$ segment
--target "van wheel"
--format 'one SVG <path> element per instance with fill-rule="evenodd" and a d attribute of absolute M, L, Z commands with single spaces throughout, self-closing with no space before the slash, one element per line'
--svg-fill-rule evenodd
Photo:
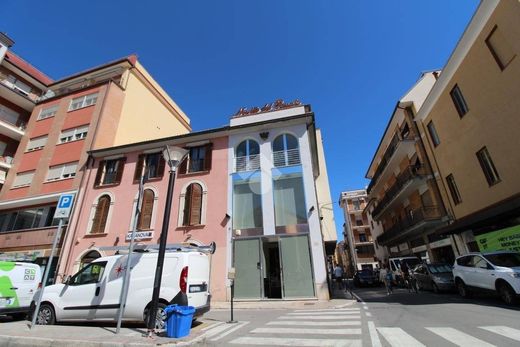
<path fill-rule="evenodd" d="M 458 280 L 456 285 L 460 296 L 464 298 L 466 298 L 470 297 L 470 293 L 467 287 L 462 280 Z"/>
<path fill-rule="evenodd" d="M 508 284 L 504 283 L 503 283 L 499 285 L 498 291 L 501 298 L 507 305 L 511 305 L 515 303 L 516 299 L 515 294 L 512 288 Z"/>
<path fill-rule="evenodd" d="M 157 306 L 157 311 L 155 323 L 155 329 L 158 330 L 164 330 L 166 327 L 166 322 L 167 316 L 165 311 L 166 305 L 163 303 L 158 303 Z M 151 304 L 146 307 L 146 308 L 144 312 L 145 324 L 148 324 L 149 316 L 149 311 L 151 307 Z"/>
<path fill-rule="evenodd" d="M 43 303 L 40 307 L 36 321 L 37 324 L 42 325 L 53 325 L 56 323 L 56 319 L 54 310 L 51 304 Z"/>

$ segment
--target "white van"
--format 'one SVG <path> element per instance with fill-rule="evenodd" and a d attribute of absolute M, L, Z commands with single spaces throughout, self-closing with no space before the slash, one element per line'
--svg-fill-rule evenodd
<path fill-rule="evenodd" d="M 10 315 L 16 318 L 22 318 L 29 312 L 31 301 L 41 282 L 41 270 L 39 265 L 31 263 L 4 261 L 0 261 L 0 315 Z"/>
<path fill-rule="evenodd" d="M 412 256 L 407 256 L 405 257 L 401 257 L 389 258 L 389 262 L 390 270 L 393 274 L 394 278 L 394 281 L 399 282 L 397 283 L 401 282 L 402 277 L 401 268 L 401 264 L 405 262 L 410 272 L 412 270 L 421 263 L 421 261 L 418 257 Z"/>
<path fill-rule="evenodd" d="M 53 324 L 58 321 L 85 320 L 89 321 L 106 320 L 116 320 L 118 312 L 123 279 L 128 255 L 116 255 L 96 259 L 62 284 L 57 284 L 46 287 L 43 295 L 37 320 L 37 324 Z M 196 307 L 195 318 L 210 310 L 209 275 L 209 258 L 207 254 L 197 251 L 180 251 L 166 252 L 164 262 L 158 309 L 158 316 L 165 318 L 164 309 L 168 304 L 190 305 Z M 147 316 L 151 303 L 154 279 L 158 253 L 154 252 L 131 253 L 131 271 L 129 283 L 128 294 L 123 320 L 147 322 Z M 163 328 L 163 322 L 157 319 L 157 328 Z"/>

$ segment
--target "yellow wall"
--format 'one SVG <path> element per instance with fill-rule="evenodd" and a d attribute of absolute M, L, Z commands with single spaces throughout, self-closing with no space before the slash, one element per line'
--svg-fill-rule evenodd
<path fill-rule="evenodd" d="M 136 68 L 130 70 L 127 79 L 125 87 L 125 100 L 123 106 L 119 124 L 115 133 L 113 145 L 121 145 L 136 142 L 183 134 L 191 131 L 189 124 L 189 119 L 184 113 L 157 83 L 152 78 L 140 64 L 136 62 Z"/>
<path fill-rule="evenodd" d="M 520 192 L 520 157 L 519 153 L 520 109 L 520 18 L 520 3 L 516 1 L 501 1 L 466 56 L 428 115 L 423 120 L 422 131 L 426 133 L 426 125 L 432 120 L 440 139 L 440 145 L 433 149 L 430 136 L 426 136 L 433 165 L 443 181 L 443 198 L 454 213 L 456 218 L 461 218 Z M 502 72 L 484 41 L 496 24 L 517 55 Z M 475 153 L 486 145 L 501 179 L 499 183 L 489 187 Z M 459 85 L 470 111 L 462 118 L 459 117 L 449 93 L 455 84 Z M 446 178 L 449 174 L 453 174 L 462 199 L 460 204 L 454 205 L 446 184 Z"/>

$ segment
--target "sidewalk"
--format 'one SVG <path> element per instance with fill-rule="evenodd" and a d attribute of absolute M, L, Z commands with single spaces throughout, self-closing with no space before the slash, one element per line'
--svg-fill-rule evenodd
<path fill-rule="evenodd" d="M 172 346 L 183 346 L 199 344 L 205 344 L 205 330 L 213 325 L 215 321 L 202 319 L 194 323 L 189 336 L 180 339 L 176 339 L 159 336 L 151 338 L 146 337 L 146 329 L 143 325 L 133 324 L 124 325 L 119 334 L 115 334 L 115 324 L 105 323 L 86 323 L 82 325 L 69 323 L 51 326 L 36 326 L 31 330 L 29 321 L 8 321 L 0 320 L 0 346 L 27 347 L 33 346 L 42 347 L 64 347 L 68 346 L 81 347 L 131 347 Z M 334 290 L 332 299 L 328 301 L 309 300 L 287 301 L 251 301 L 234 302 L 234 309 L 240 310 L 305 309 L 323 309 L 353 305 L 355 301 L 351 299 L 348 293 L 343 290 Z M 212 302 L 212 310 L 230 310 L 230 302 Z"/>

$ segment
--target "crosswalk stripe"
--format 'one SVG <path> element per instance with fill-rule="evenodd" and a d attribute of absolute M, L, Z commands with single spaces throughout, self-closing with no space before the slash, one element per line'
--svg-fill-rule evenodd
<path fill-rule="evenodd" d="M 304 312 L 287 313 L 287 315 L 294 316 L 299 316 L 310 315 L 312 314 L 316 316 L 322 316 L 333 315 L 331 316 L 338 315 L 351 315 L 360 314 L 360 312 L 358 311 L 349 311 L 347 312 L 320 312 L 314 313 L 308 312 L 302 313 Z"/>
<path fill-rule="evenodd" d="M 396 347 L 425 347 L 424 345 L 400 328 L 377 328 L 377 330 L 387 341 L 391 346 Z"/>
<path fill-rule="evenodd" d="M 250 323 L 246 321 L 242 322 L 240 322 L 236 324 L 230 329 L 225 331 L 219 335 L 213 338 L 211 338 L 211 341 L 216 341 L 222 338 L 239 329 L 248 324 Z"/>
<path fill-rule="evenodd" d="M 251 333 L 264 333 L 275 334 L 279 333 L 300 334 L 312 334 L 341 335 L 357 335 L 361 334 L 361 329 L 356 328 L 330 329 L 315 329 L 301 328 L 303 329 L 295 328 L 257 328 L 253 330 L 252 329 Z"/>
<path fill-rule="evenodd" d="M 324 347 L 328 346 L 341 347 L 361 347 L 362 345 L 360 339 L 354 339 L 350 340 L 344 339 L 312 339 L 290 338 L 276 338 L 254 337 L 241 337 L 229 342 L 232 344 L 245 345 L 259 345 L 282 346 L 290 346 L 313 347 Z"/>
<path fill-rule="evenodd" d="M 481 326 L 480 329 L 483 329 L 492 332 L 496 334 L 501 335 L 514 340 L 519 341 L 520 341 L 520 330 L 511 328 L 506 326 Z"/>
<path fill-rule="evenodd" d="M 227 324 L 222 324 L 210 329 L 206 330 L 201 336 L 203 335 L 204 337 L 209 338 L 221 333 L 228 329 L 233 327 Z"/>
<path fill-rule="evenodd" d="M 340 308 L 336 309 L 332 308 L 330 309 L 319 309 L 311 310 L 307 309 L 303 310 L 295 310 L 294 312 L 335 312 L 341 312 L 354 311 L 358 311 L 361 309 L 357 308 Z"/>
<path fill-rule="evenodd" d="M 316 316 L 311 315 L 307 316 L 281 316 L 277 319 L 294 320 L 301 320 L 329 320 L 348 319 L 360 319 L 360 315 L 355 315 L 335 316 Z"/>
<path fill-rule="evenodd" d="M 267 325 L 286 325 L 309 326 L 354 326 L 361 325 L 361 321 L 329 321 L 331 322 L 324 321 L 326 322 L 320 321 L 286 321 L 282 320 L 280 321 L 272 321 L 267 323 Z"/>
<path fill-rule="evenodd" d="M 217 327 L 215 326 L 219 326 L 225 323 L 223 322 L 217 322 L 219 323 L 215 323 L 201 329 L 200 331 L 204 331 Z"/>
<path fill-rule="evenodd" d="M 494 347 L 495 345 L 490 344 L 472 336 L 468 334 L 462 332 L 456 329 L 448 327 L 434 327 L 432 328 L 425 328 L 428 330 L 461 347 L 472 347 L 476 346 L 483 347 Z"/>

